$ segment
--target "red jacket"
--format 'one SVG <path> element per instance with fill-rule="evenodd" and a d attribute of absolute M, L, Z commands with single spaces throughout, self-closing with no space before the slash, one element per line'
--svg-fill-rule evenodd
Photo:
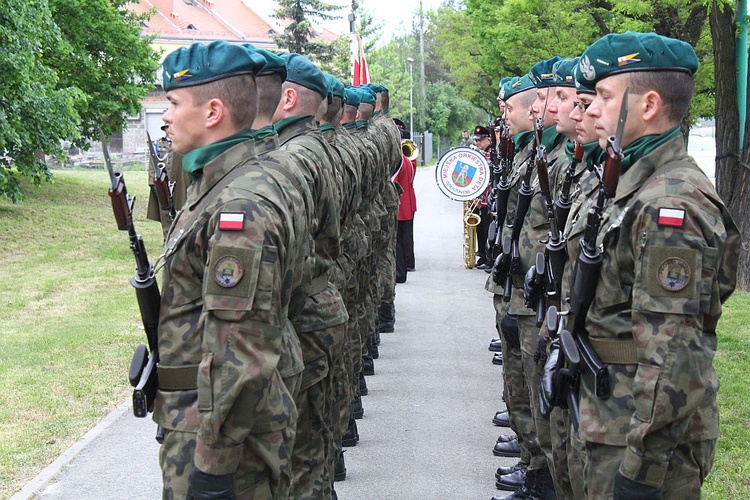
<path fill-rule="evenodd" d="M 402 165 L 394 180 L 403 190 L 400 196 L 397 220 L 401 221 L 404 220 L 412 220 L 417 209 L 415 191 L 414 193 L 413 183 L 416 171 L 416 161 L 409 160 L 406 156 L 402 155 Z"/>

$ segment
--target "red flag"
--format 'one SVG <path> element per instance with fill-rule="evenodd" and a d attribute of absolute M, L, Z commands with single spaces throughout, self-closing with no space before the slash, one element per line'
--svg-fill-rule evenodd
<path fill-rule="evenodd" d="M 356 50 L 352 52 L 353 74 L 352 85 L 355 86 L 371 83 L 371 79 L 367 63 L 365 58 L 360 36 L 357 33 L 356 38 Z"/>

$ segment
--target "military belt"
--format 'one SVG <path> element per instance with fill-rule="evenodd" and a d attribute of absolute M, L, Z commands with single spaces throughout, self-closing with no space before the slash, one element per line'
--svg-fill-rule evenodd
<path fill-rule="evenodd" d="M 311 296 L 319 293 L 323 291 L 327 288 L 328 284 L 328 278 L 327 273 L 312 279 L 310 290 L 307 296 Z"/>
<path fill-rule="evenodd" d="M 197 389 L 197 383 L 198 369 L 199 365 L 172 366 L 167 366 L 159 365 L 157 369 L 159 388 L 164 391 L 180 391 Z"/>
<path fill-rule="evenodd" d="M 633 339 L 609 339 L 589 337 L 589 341 L 603 363 L 608 364 L 638 364 L 638 359 L 635 344 Z"/>

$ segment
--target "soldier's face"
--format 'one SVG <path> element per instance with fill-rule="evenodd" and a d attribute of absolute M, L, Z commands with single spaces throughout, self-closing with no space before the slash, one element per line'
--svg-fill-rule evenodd
<path fill-rule="evenodd" d="M 622 102 L 622 98 L 631 78 L 631 74 L 617 74 L 605 78 L 596 84 L 596 95 L 586 113 L 592 117 L 601 148 L 606 149 L 607 137 L 616 133 Z M 643 120 L 633 105 L 638 98 L 630 92 L 628 100 L 628 107 L 629 111 L 621 143 L 623 148 L 630 144 L 635 139 L 643 135 Z"/>
<path fill-rule="evenodd" d="M 511 96 L 505 102 L 505 116 L 508 126 L 510 135 L 514 135 L 520 132 L 528 131 L 533 129 L 533 123 L 531 119 L 531 109 L 528 107 L 522 106 L 523 102 L 520 96 L 525 92 L 531 92 L 527 90 L 521 93 Z"/>
<path fill-rule="evenodd" d="M 189 88 L 179 88 L 171 90 L 167 93 L 167 99 L 170 104 L 166 112 L 162 115 L 162 119 L 168 126 L 166 132 L 167 136 L 172 142 L 172 150 L 179 153 L 184 154 L 199 147 L 206 145 L 206 120 L 210 109 L 208 103 L 196 104 Z"/>
<path fill-rule="evenodd" d="M 594 99 L 594 95 L 585 93 L 580 93 L 576 98 L 576 102 L 571 111 L 569 117 L 574 121 L 576 136 L 575 140 L 581 144 L 588 144 L 599 139 L 596 133 L 593 117 L 585 113 L 588 107 Z"/>
<path fill-rule="evenodd" d="M 555 123 L 555 117 L 550 113 L 549 104 L 555 95 L 555 87 L 546 87 L 548 88 L 536 89 L 536 99 L 532 106 L 532 111 L 535 118 L 543 117 L 545 129 Z"/>
<path fill-rule="evenodd" d="M 576 123 L 570 118 L 570 113 L 573 109 L 576 98 L 576 92 L 574 87 L 555 87 L 555 96 L 548 104 L 548 110 L 555 122 L 557 132 L 564 135 L 570 139 L 574 139 L 575 135 L 575 127 Z"/>

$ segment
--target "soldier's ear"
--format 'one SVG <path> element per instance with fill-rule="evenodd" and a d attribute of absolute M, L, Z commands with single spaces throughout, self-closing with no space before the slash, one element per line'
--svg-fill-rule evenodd
<path fill-rule="evenodd" d="M 651 121 L 663 114 L 664 103 L 660 94 L 654 90 L 650 90 L 638 97 L 637 104 L 642 111 L 643 121 Z"/>

